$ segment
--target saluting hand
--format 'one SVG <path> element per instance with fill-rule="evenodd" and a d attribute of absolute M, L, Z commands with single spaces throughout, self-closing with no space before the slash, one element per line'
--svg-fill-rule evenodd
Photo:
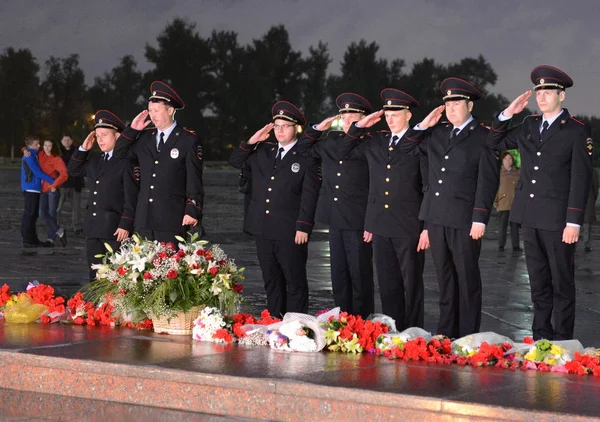
<path fill-rule="evenodd" d="M 248 140 L 248 144 L 252 145 L 261 142 L 265 141 L 270 135 L 270 131 L 273 129 L 274 125 L 273 123 L 270 123 L 266 125 L 261 129 L 260 129 Z"/>
<path fill-rule="evenodd" d="M 356 123 L 358 127 L 362 128 L 366 128 L 370 127 L 374 125 L 381 120 L 381 118 L 382 114 L 383 116 L 384 110 L 380 110 L 366 116 L 360 120 Z"/>
<path fill-rule="evenodd" d="M 473 223 L 472 226 L 470 233 L 470 236 L 475 240 L 481 239 L 484 235 L 486 226 L 484 224 L 478 223 Z"/>
<path fill-rule="evenodd" d="M 182 222 L 182 226 L 190 225 L 191 226 L 195 226 L 198 224 L 198 220 L 186 214 L 187 215 L 184 215 Z"/>
<path fill-rule="evenodd" d="M 532 90 L 529 90 L 519 96 L 502 112 L 505 117 L 512 117 L 513 115 L 518 114 L 524 110 L 528 103 L 528 101 L 532 94 Z"/>
<path fill-rule="evenodd" d="M 430 243 L 427 230 L 423 230 L 421 233 L 418 244 L 417 248 L 417 252 L 418 252 L 422 250 L 423 251 L 430 248 Z"/>
<path fill-rule="evenodd" d="M 131 123 L 131 128 L 140 131 L 147 127 L 151 122 L 151 120 L 146 120 L 149 114 L 148 110 L 144 110 L 138 114 L 133 120 Z"/>
<path fill-rule="evenodd" d="M 117 241 L 120 242 L 129 237 L 129 233 L 128 231 L 124 229 L 118 228 L 113 235 L 113 236 L 117 236 Z"/>
<path fill-rule="evenodd" d="M 567 225 L 564 230 L 562 240 L 564 243 L 571 244 L 578 242 L 579 239 L 580 227 L 573 226 Z"/>
<path fill-rule="evenodd" d="M 323 131 L 330 129 L 334 121 L 340 117 L 339 115 L 335 115 L 337 116 L 330 117 L 325 119 L 315 127 L 316 129 L 317 130 L 322 132 Z"/>
<path fill-rule="evenodd" d="M 432 127 L 438 123 L 445 109 L 445 105 L 442 105 L 437 107 L 433 110 L 430 113 L 424 120 L 419 123 L 419 127 L 422 129 L 426 129 Z"/>
<path fill-rule="evenodd" d="M 366 243 L 370 243 L 372 241 L 373 235 L 371 232 L 365 231 L 364 232 L 363 237 L 363 241 Z"/>
<path fill-rule="evenodd" d="M 295 243 L 299 245 L 302 244 L 306 244 L 308 241 L 308 233 L 300 231 L 296 231 L 295 239 Z"/>
<path fill-rule="evenodd" d="M 91 150 L 94 144 L 95 140 L 95 131 L 93 131 L 89 133 L 84 141 L 81 146 L 84 150 L 88 151 Z"/>

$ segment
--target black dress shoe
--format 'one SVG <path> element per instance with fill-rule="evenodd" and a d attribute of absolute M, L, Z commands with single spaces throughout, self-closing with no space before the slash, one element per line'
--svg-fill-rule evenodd
<path fill-rule="evenodd" d="M 503 252 L 505 250 L 504 246 L 499 246 L 498 249 L 498 251 Z"/>
<path fill-rule="evenodd" d="M 60 234 L 59 239 L 63 247 L 66 247 L 67 241 L 67 235 L 66 231 L 63 231 L 61 235 Z"/>
<path fill-rule="evenodd" d="M 40 243 L 36 243 L 22 242 L 22 247 L 25 248 L 36 248 L 40 246 L 41 246 L 41 241 Z"/>
<path fill-rule="evenodd" d="M 523 249 L 520 247 L 513 247 L 513 252 L 523 252 Z"/>
<path fill-rule="evenodd" d="M 585 248 L 585 252 L 590 252 L 592 251 L 591 247 L 587 246 Z"/>
<path fill-rule="evenodd" d="M 42 247 L 54 247 L 54 243 L 52 241 L 48 240 L 44 242 L 41 242 L 40 245 Z"/>

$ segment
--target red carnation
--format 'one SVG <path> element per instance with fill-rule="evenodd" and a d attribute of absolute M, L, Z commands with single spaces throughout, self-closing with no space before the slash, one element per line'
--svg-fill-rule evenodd
<path fill-rule="evenodd" d="M 233 290 L 237 293 L 241 293 L 243 290 L 243 285 L 239 284 L 235 284 L 233 287 Z"/>
<path fill-rule="evenodd" d="M 173 279 L 177 278 L 178 274 L 178 272 L 176 270 L 172 269 L 168 271 L 167 276 L 168 279 Z"/>
<path fill-rule="evenodd" d="M 127 274 L 128 270 L 126 267 L 122 266 L 121 265 L 118 269 L 118 274 L 122 276 L 126 274 Z"/>
<path fill-rule="evenodd" d="M 183 257 L 187 254 L 186 253 L 183 249 L 180 249 L 177 253 L 177 254 L 179 257 Z"/>
<path fill-rule="evenodd" d="M 146 271 L 143 275 L 143 279 L 148 280 L 152 280 L 153 278 L 153 277 L 150 272 L 148 272 Z"/>
<path fill-rule="evenodd" d="M 220 270 L 216 267 L 212 267 L 210 270 L 211 275 L 215 276 L 219 271 Z"/>

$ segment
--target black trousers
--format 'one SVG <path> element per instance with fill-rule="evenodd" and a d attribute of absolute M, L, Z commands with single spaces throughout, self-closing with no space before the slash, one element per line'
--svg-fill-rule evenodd
<path fill-rule="evenodd" d="M 24 210 L 21 223 L 21 233 L 23 242 L 31 244 L 38 244 L 39 240 L 36 229 L 36 224 L 39 214 L 40 192 L 31 192 L 23 191 L 24 201 Z"/>
<path fill-rule="evenodd" d="M 424 288 L 423 281 L 424 259 L 424 252 L 417 252 L 418 239 L 392 238 L 374 235 L 373 240 L 374 255 L 382 305 L 382 312 L 395 320 L 398 331 L 411 327 L 423 327 L 424 317 Z"/>
<path fill-rule="evenodd" d="M 361 315 L 364 319 L 374 312 L 374 295 L 372 249 L 372 245 L 363 241 L 363 230 L 358 231 L 338 229 L 330 227 L 329 232 L 330 258 L 332 286 L 335 304 L 348 313 Z"/>
<path fill-rule="evenodd" d="M 432 256 L 436 270 L 440 294 L 439 304 L 440 314 L 437 333 L 453 338 L 457 338 L 479 332 L 481 320 L 482 298 L 482 286 L 479 265 L 479 259 L 481 247 L 481 240 L 473 240 L 470 236 L 470 229 L 457 229 L 429 223 L 427 225 Z"/>
<path fill-rule="evenodd" d="M 105 255 L 107 252 L 105 245 L 105 243 L 109 244 L 115 253 L 120 247 L 120 242 L 113 239 L 86 238 L 86 255 L 88 263 L 89 269 L 89 273 L 90 281 L 95 280 L 96 276 L 96 271 L 91 268 L 91 264 L 98 264 L 102 262 L 102 258 L 96 258 L 96 255 Z"/>
<path fill-rule="evenodd" d="M 306 273 L 306 268 L 308 244 L 298 245 L 292 240 L 274 240 L 266 239 L 260 236 L 254 236 L 256 244 L 258 257 L 263 276 L 267 299 L 267 307 L 272 316 L 280 317 L 287 312 L 293 312 L 308 313 L 308 285 Z"/>
<path fill-rule="evenodd" d="M 530 280 L 531 296 L 534 308 L 534 316 L 532 328 L 534 339 L 564 340 L 573 338 L 574 329 L 576 296 L 574 273 L 574 259 L 576 244 L 567 244 L 562 241 L 562 231 L 547 231 L 523 226 L 526 262 Z"/>
<path fill-rule="evenodd" d="M 498 247 L 504 247 L 506 243 L 506 238 L 509 220 L 510 209 L 505 211 L 499 211 L 499 230 Z M 520 246 L 519 229 L 519 223 L 510 222 L 511 232 L 511 242 L 513 249 Z"/>
<path fill-rule="evenodd" d="M 174 238 L 175 236 L 179 236 L 187 240 L 186 232 L 182 227 L 182 232 L 173 232 L 159 231 L 144 229 L 135 230 L 141 237 L 150 240 L 155 240 L 159 242 L 172 242 L 176 245 L 180 242 Z"/>

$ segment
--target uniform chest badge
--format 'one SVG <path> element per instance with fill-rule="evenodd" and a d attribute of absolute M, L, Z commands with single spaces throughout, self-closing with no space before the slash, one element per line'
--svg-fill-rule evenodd
<path fill-rule="evenodd" d="M 291 168 L 292 172 L 297 173 L 300 171 L 300 164 L 298 163 L 293 163 L 291 166 Z"/>
<path fill-rule="evenodd" d="M 173 148 L 170 152 L 170 155 L 172 159 L 177 159 L 179 156 L 179 152 L 177 148 Z"/>

